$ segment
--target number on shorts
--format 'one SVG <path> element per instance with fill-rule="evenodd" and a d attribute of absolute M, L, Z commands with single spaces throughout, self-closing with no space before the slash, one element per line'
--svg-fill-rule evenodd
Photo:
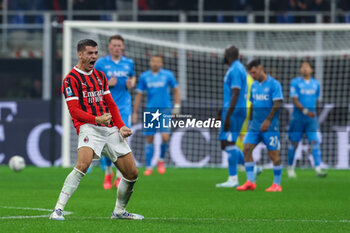
<path fill-rule="evenodd" d="M 270 143 L 269 144 L 270 146 L 274 146 L 278 145 L 279 142 L 278 137 L 279 136 L 272 136 L 268 139 L 270 139 Z"/>

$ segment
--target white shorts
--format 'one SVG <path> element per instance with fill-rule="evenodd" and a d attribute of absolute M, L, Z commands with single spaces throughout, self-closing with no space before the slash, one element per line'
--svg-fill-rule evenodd
<path fill-rule="evenodd" d="M 111 128 L 93 125 L 91 124 L 85 124 L 80 127 L 79 134 L 78 145 L 78 149 L 82 147 L 89 147 L 94 150 L 94 155 L 93 159 L 98 159 L 101 157 L 101 153 L 108 156 L 112 162 L 115 162 L 118 158 L 127 154 L 131 152 L 131 150 L 125 139 L 121 136 L 117 127 L 111 127 Z"/>

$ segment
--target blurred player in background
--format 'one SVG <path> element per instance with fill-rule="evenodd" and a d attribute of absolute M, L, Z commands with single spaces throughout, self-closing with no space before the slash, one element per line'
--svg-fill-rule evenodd
<path fill-rule="evenodd" d="M 225 63 L 229 65 L 229 68 L 224 78 L 223 91 L 223 106 L 221 116 L 221 120 L 222 122 L 219 137 L 220 142 L 221 140 L 221 149 L 226 151 L 228 154 L 228 164 L 229 176 L 227 181 L 216 185 L 216 187 L 235 187 L 239 185 L 237 175 L 237 163 L 244 164 L 244 156 L 241 150 L 235 145 L 246 117 L 247 111 L 246 107 L 247 105 L 247 74 L 244 66 L 239 59 L 239 51 L 237 47 L 232 46 L 225 50 L 224 59 L 225 57 Z"/>
<path fill-rule="evenodd" d="M 248 130 L 248 125 L 250 114 L 250 110 L 251 102 L 249 101 L 250 97 L 251 85 L 253 84 L 254 80 L 248 73 L 247 78 L 247 112 L 247 116 L 244 122 L 239 136 L 237 139 L 236 145 L 242 152 L 243 150 L 243 142 L 246 134 Z"/>
<path fill-rule="evenodd" d="M 250 100 L 252 103 L 250 112 L 251 116 L 251 120 L 248 131 L 244 140 L 244 147 L 245 165 L 247 177 L 246 183 L 236 189 L 240 191 L 255 190 L 256 188 L 254 170 L 255 162 L 254 164 L 252 153 L 257 144 L 258 144 L 262 141 L 267 147 L 269 156 L 273 162 L 273 170 L 274 178 L 272 186 L 266 189 L 267 192 L 278 192 L 282 191 L 281 182 L 281 175 L 282 171 L 281 162 L 279 154 L 280 145 L 279 120 L 278 118 L 283 98 L 282 88 L 280 83 L 269 75 L 265 74 L 264 70 L 259 60 L 252 60 L 246 68 L 255 81 L 252 85 L 251 90 Z"/>
<path fill-rule="evenodd" d="M 248 89 L 247 94 L 247 116 L 243 124 L 240 134 L 237 139 L 236 145 L 242 152 L 244 147 L 244 145 L 243 144 L 245 136 L 248 131 L 248 124 L 250 120 L 250 112 L 251 102 L 248 100 L 250 99 L 251 87 L 254 81 L 254 80 L 248 73 L 247 78 L 247 85 Z M 254 172 L 255 176 L 260 175 L 262 172 L 262 167 L 258 165 L 255 165 L 254 168 Z M 240 159 L 238 165 L 243 165 L 244 167 L 244 154 L 243 156 L 243 160 L 242 164 Z"/>
<path fill-rule="evenodd" d="M 131 115 L 132 109 L 131 96 L 128 90 L 134 87 L 136 78 L 135 77 L 134 63 L 133 60 L 123 56 L 124 48 L 124 40 L 122 36 L 118 35 L 114 35 L 109 38 L 108 51 L 109 49 L 109 55 L 101 58 L 97 60 L 95 67 L 97 70 L 102 71 L 106 74 L 108 81 L 109 88 L 113 98 L 119 109 L 123 121 L 127 127 L 131 127 Z M 104 189 L 112 189 L 112 177 L 113 179 L 112 162 L 108 157 L 104 156 L 103 157 L 105 164 L 105 177 L 103 185 Z M 114 185 L 118 187 L 121 178 L 120 174 L 117 169 Z"/>
<path fill-rule="evenodd" d="M 137 112 L 142 100 L 143 94 L 147 91 L 147 101 L 146 106 L 147 112 L 157 112 L 162 120 L 163 115 L 179 114 L 181 106 L 180 93 L 177 82 L 173 74 L 170 70 L 163 69 L 163 58 L 159 55 L 152 55 L 150 61 L 150 65 L 151 69 L 142 73 L 137 86 L 137 93 L 135 99 L 132 118 L 134 124 L 138 121 L 138 116 Z M 151 175 L 153 171 L 151 164 L 154 152 L 154 136 L 157 130 L 153 128 L 142 131 L 146 137 L 145 153 L 146 161 L 146 170 L 144 171 L 144 175 Z M 162 140 L 160 157 L 158 163 L 158 171 L 160 174 L 164 174 L 166 169 L 165 170 L 164 158 L 169 146 L 168 144 L 170 136 L 170 128 L 165 128 L 161 127 L 160 129 Z M 170 88 L 174 89 L 175 97 L 174 109 L 172 106 L 170 91 Z"/>
<path fill-rule="evenodd" d="M 98 56 L 98 51 L 97 42 L 88 39 L 79 41 L 77 46 L 79 61 L 77 65 L 72 69 L 63 81 L 62 90 L 71 116 L 75 127 L 79 136 L 77 162 L 73 170 L 67 177 L 65 181 L 54 210 L 49 219 L 58 220 L 64 220 L 63 209 L 71 196 L 77 188 L 81 179 L 85 174 L 94 158 L 100 158 L 102 152 L 107 155 L 121 172 L 123 176 L 118 189 L 116 205 L 111 217 L 113 219 L 144 219 L 141 215 L 128 213 L 125 209 L 133 191 L 133 188 L 138 176 L 138 171 L 135 164 L 131 150 L 125 139 L 132 134 L 131 130 L 124 124 L 117 107 L 109 91 L 107 79 L 103 72 L 97 71 L 94 66 Z"/>
<path fill-rule="evenodd" d="M 316 176 L 321 177 L 326 177 L 327 174 L 321 170 L 321 157 L 320 140 L 318 137 L 319 125 L 317 115 L 318 100 L 320 96 L 320 83 L 315 79 L 311 77 L 313 70 L 311 65 L 308 61 L 304 61 L 301 63 L 300 70 L 301 76 L 294 78 L 290 85 L 290 96 L 293 100 L 294 108 L 289 127 L 289 136 L 290 144 L 288 150 L 288 167 L 287 172 L 289 177 L 293 178 L 296 177 L 294 169 L 294 162 L 295 152 L 299 142 L 302 138 L 304 132 L 312 148 L 312 153 L 314 161 Z"/>

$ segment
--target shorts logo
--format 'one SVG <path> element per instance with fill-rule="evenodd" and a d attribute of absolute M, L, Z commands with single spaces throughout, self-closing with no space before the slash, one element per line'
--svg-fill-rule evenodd
<path fill-rule="evenodd" d="M 84 139 L 84 143 L 88 143 L 89 141 L 89 139 L 87 135 Z"/>
<path fill-rule="evenodd" d="M 67 96 L 72 96 L 73 95 L 72 91 L 70 87 L 67 87 L 66 90 Z"/>

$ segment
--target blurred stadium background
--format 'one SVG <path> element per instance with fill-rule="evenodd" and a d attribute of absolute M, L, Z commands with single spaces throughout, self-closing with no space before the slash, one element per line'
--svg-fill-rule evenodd
<path fill-rule="evenodd" d="M 4 222 L 0 228 L 0 232 L 113 232 L 117 231 L 146 232 L 349 232 L 349 181 L 350 123 L 349 119 L 350 85 L 350 0 L 234 0 L 228 1 L 198 0 L 4 0 L 1 2 L 0 73 L 0 221 Z M 257 191 L 240 193 L 230 189 L 216 189 L 215 185 L 227 177 L 227 164 L 226 155 L 221 152 L 217 139 L 218 131 L 194 129 L 172 132 L 169 151 L 165 157 L 169 168 L 164 176 L 156 174 L 150 177 L 140 176 L 128 209 L 146 215 L 145 222 L 123 222 L 113 223 L 109 218 L 115 199 L 115 190 L 102 190 L 103 172 L 98 168 L 84 178 L 80 187 L 70 200 L 66 209 L 72 213 L 64 224 L 48 221 L 48 215 L 52 209 L 64 179 L 71 170 L 76 154 L 76 135 L 70 124 L 65 128 L 62 123 L 67 115 L 62 116 L 61 81 L 67 69 L 76 64 L 75 45 L 79 39 L 89 37 L 98 41 L 101 55 L 106 55 L 107 38 L 116 32 L 124 36 L 126 47 L 125 54 L 134 60 L 137 78 L 148 66 L 149 56 L 155 52 L 163 54 L 165 67 L 173 71 L 181 87 L 182 101 L 182 113 L 201 119 L 215 117 L 222 100 L 222 81 L 227 68 L 223 63 L 223 50 L 232 43 L 241 49 L 242 61 L 246 63 L 255 56 L 260 56 L 267 71 L 282 83 L 285 100 L 280 118 L 282 147 L 281 152 L 283 166 L 287 160 L 287 138 L 286 133 L 291 107 L 289 96 L 289 84 L 291 79 L 298 75 L 300 62 L 304 59 L 310 60 L 314 66 L 315 76 L 321 83 L 322 93 L 322 106 L 320 118 L 322 136 L 323 167 L 330 168 L 327 179 L 316 179 L 311 167 L 313 162 L 306 141 L 297 152 L 298 179 L 289 179 L 283 171 L 283 192 L 275 195 L 263 191 L 271 182 L 272 172 L 266 171 L 259 178 Z M 141 123 L 133 126 L 134 134 L 130 142 L 141 172 L 145 163 L 143 152 L 144 140 L 141 136 Z M 6 164 L 13 155 L 22 155 L 29 166 L 22 173 L 13 173 Z M 264 148 L 259 146 L 254 155 L 259 165 L 271 167 Z M 245 180 L 245 172 L 239 171 L 240 183 Z M 62 135 L 69 135 L 70 139 L 65 144 Z M 205 167 L 201 169 L 186 169 L 178 167 Z M 160 138 L 156 138 L 156 145 L 160 145 Z M 156 147 L 155 162 L 159 152 Z"/>
<path fill-rule="evenodd" d="M 134 59 L 137 77 L 147 68 L 149 56 L 152 52 L 161 52 L 165 58 L 165 67 L 174 71 L 182 90 L 183 112 L 201 118 L 215 117 L 217 109 L 221 106 L 222 92 L 222 79 L 226 68 L 222 63 L 222 53 L 224 48 L 230 44 L 234 44 L 242 49 L 242 60 L 245 62 L 257 55 L 261 57 L 268 72 L 282 81 L 286 101 L 281 119 L 282 141 L 282 160 L 286 164 L 287 139 L 284 133 L 287 129 L 290 110 L 289 83 L 292 78 L 298 75 L 299 62 L 303 59 L 310 59 L 315 66 L 315 77 L 322 82 L 322 108 L 324 115 L 320 118 L 323 144 L 324 167 L 349 168 L 348 104 L 350 100 L 349 89 L 349 30 L 327 31 L 327 27 L 333 23 L 346 25 L 350 20 L 350 2 L 345 0 L 267 0 L 263 1 L 245 0 L 224 1 L 216 2 L 212 0 L 186 1 L 177 0 L 159 1 L 104 0 L 100 1 L 87 0 L 75 1 L 12 0 L 2 1 L 1 26 L 0 73 L 1 77 L 0 96 L 1 119 L 0 124 L 0 164 L 6 164 L 11 156 L 17 154 L 22 155 L 28 164 L 39 166 L 61 165 L 61 137 L 62 133 L 60 84 L 63 76 L 63 23 L 67 20 L 89 20 L 109 24 L 113 22 L 165 22 L 216 23 L 220 26 L 237 23 L 253 23 L 272 26 L 276 24 L 296 23 L 300 25 L 324 23 L 325 30 L 300 32 L 288 31 L 221 30 L 216 32 L 206 31 L 138 29 L 130 30 L 104 27 L 78 30 L 72 30 L 72 40 L 70 45 L 72 56 L 69 67 L 74 65 L 75 44 L 79 39 L 87 37 L 94 38 L 99 42 L 101 56 L 106 54 L 106 45 L 108 37 L 115 33 L 121 33 L 126 39 L 126 55 Z M 190 130 L 180 136 L 173 138 L 167 161 L 169 165 L 194 167 L 203 166 L 226 166 L 225 155 L 219 150 L 216 131 L 204 132 Z M 135 128 L 135 136 L 132 141 L 132 146 L 139 165 L 144 165 L 143 140 L 139 124 Z M 308 154 L 308 147 L 300 147 L 297 157 L 297 166 L 308 167 L 312 166 L 312 159 Z M 256 153 L 256 158 L 266 166 L 270 165 L 264 149 Z M 71 145 L 71 160 L 65 165 L 70 165 L 74 162 L 75 144 L 73 139 Z M 183 48 L 177 48 L 178 43 Z"/>

